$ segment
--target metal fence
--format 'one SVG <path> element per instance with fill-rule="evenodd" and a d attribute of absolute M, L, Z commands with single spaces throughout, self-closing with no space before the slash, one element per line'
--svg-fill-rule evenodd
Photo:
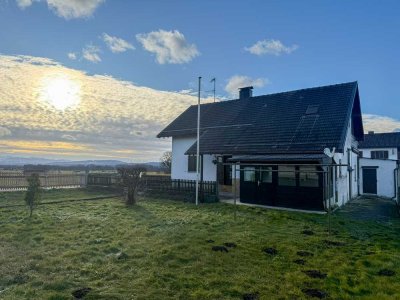
<path fill-rule="evenodd" d="M 162 176 L 143 176 L 143 185 L 146 192 L 174 193 L 195 193 L 196 187 L 196 181 L 192 180 L 188 180 L 172 179 L 170 177 Z M 214 181 L 203 181 L 199 183 L 199 188 L 200 192 L 206 195 L 217 195 L 217 183 Z"/>

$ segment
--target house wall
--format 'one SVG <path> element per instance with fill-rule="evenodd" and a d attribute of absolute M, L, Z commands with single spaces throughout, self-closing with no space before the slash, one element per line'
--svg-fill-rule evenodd
<path fill-rule="evenodd" d="M 357 197 L 359 190 L 359 185 L 358 174 L 359 170 L 358 165 L 358 154 L 352 151 L 352 147 L 357 149 L 358 143 L 352 134 L 351 126 L 351 122 L 349 122 L 346 137 L 343 153 L 335 153 L 334 160 L 339 164 L 349 164 L 352 170 L 353 171 L 349 172 L 349 168 L 345 166 L 341 167 L 337 167 L 335 174 L 336 181 L 334 185 L 334 196 L 331 200 L 331 206 L 335 205 L 340 206 L 345 204 L 352 198 Z M 350 189 L 352 194 L 350 196 Z M 351 186 L 351 190 L 349 187 Z"/>
<path fill-rule="evenodd" d="M 360 149 L 363 153 L 363 157 L 366 158 L 371 158 L 371 151 L 388 151 L 389 156 L 388 159 L 395 160 L 399 159 L 398 158 L 398 152 L 397 148 L 369 148 L 367 149 Z"/>
<path fill-rule="evenodd" d="M 195 143 L 196 139 L 195 137 L 176 138 L 172 138 L 172 154 L 171 177 L 173 179 L 196 180 L 196 172 L 188 172 L 188 156 L 184 154 L 189 148 L 191 146 Z M 213 157 L 212 155 L 203 155 L 203 180 L 208 181 L 216 181 L 216 165 L 212 163 Z"/>
<path fill-rule="evenodd" d="M 395 189 L 396 183 L 394 177 L 394 171 L 397 165 L 396 161 L 392 160 L 371 159 L 365 158 L 360 158 L 360 170 L 361 174 L 360 179 L 361 193 L 363 193 L 363 184 L 362 167 L 366 167 L 368 166 L 373 167 L 377 167 L 377 195 L 391 198 L 395 196 Z"/>

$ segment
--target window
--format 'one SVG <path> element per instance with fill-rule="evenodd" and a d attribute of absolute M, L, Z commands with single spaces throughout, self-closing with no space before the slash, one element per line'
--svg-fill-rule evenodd
<path fill-rule="evenodd" d="M 281 186 L 296 186 L 296 179 L 295 166 L 278 166 L 278 184 Z"/>
<path fill-rule="evenodd" d="M 243 180 L 246 182 L 255 182 L 255 167 L 244 167 L 243 175 Z"/>
<path fill-rule="evenodd" d="M 260 181 L 264 183 L 272 183 L 272 167 L 262 167 L 260 170 Z"/>
<path fill-rule="evenodd" d="M 371 151 L 371 158 L 374 159 L 388 159 L 388 151 L 385 151 L 381 150 L 379 151 Z"/>
<path fill-rule="evenodd" d="M 303 187 L 318 187 L 319 185 L 319 180 L 318 173 L 316 173 L 316 167 L 312 166 L 300 166 L 299 169 L 300 173 L 299 174 L 299 185 Z"/>
<path fill-rule="evenodd" d="M 196 164 L 197 160 L 195 155 L 189 155 L 188 158 L 188 172 L 196 172 Z"/>

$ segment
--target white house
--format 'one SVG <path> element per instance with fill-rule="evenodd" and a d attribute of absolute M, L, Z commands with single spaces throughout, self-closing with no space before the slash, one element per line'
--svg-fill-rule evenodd
<path fill-rule="evenodd" d="M 201 130 L 200 135 L 201 175 L 203 180 L 218 181 L 220 191 L 232 191 L 236 188 L 242 202 L 315 210 L 323 210 L 332 205 L 340 206 L 361 193 L 360 188 L 360 165 L 358 143 L 364 139 L 360 102 L 357 82 L 339 84 L 252 97 L 252 87 L 240 89 L 240 99 L 206 104 L 201 104 Z M 172 165 L 171 178 L 176 179 L 196 180 L 196 138 L 197 106 L 191 106 L 158 134 L 159 138 L 172 137 Z M 323 153 L 325 149 L 335 150 L 332 158 Z M 236 167 L 236 176 L 232 169 Z"/>
<path fill-rule="evenodd" d="M 360 143 L 359 147 L 360 151 L 360 164 L 362 176 L 361 177 L 361 193 L 368 194 L 376 194 L 378 195 L 392 198 L 397 197 L 398 191 L 398 169 L 400 142 L 400 132 L 384 133 L 375 133 L 371 130 L 365 137 L 364 141 Z"/>

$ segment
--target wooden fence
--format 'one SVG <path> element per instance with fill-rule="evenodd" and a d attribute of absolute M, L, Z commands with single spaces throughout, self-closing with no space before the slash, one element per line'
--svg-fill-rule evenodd
<path fill-rule="evenodd" d="M 116 186 L 118 181 L 118 173 L 91 173 L 87 174 L 83 172 L 77 173 L 40 173 L 39 176 L 42 188 L 75 188 L 89 186 Z M 168 176 L 144 175 L 142 178 L 142 192 L 153 195 L 175 198 L 181 198 L 190 199 L 194 197 L 196 188 L 196 181 L 192 180 L 184 180 L 172 179 Z M 11 191 L 26 190 L 28 186 L 27 177 L 22 171 L 15 171 L 11 172 L 0 172 L 0 191 Z M 202 201 L 209 196 L 217 197 L 217 183 L 213 181 L 204 181 L 198 185 Z"/>
<path fill-rule="evenodd" d="M 94 174 L 89 174 L 87 180 L 87 185 L 107 186 L 114 186 L 117 184 L 118 180 L 118 175 L 116 174 L 100 174 L 92 173 Z"/>
<path fill-rule="evenodd" d="M 77 173 L 55 174 L 52 173 L 48 174 L 39 174 L 40 183 L 43 188 L 73 188 L 82 187 L 86 186 L 87 182 L 87 177 L 85 173 Z M 0 172 L 0 191 L 11 191 L 26 190 L 28 186 L 27 177 L 22 171 L 20 172 Z"/>

